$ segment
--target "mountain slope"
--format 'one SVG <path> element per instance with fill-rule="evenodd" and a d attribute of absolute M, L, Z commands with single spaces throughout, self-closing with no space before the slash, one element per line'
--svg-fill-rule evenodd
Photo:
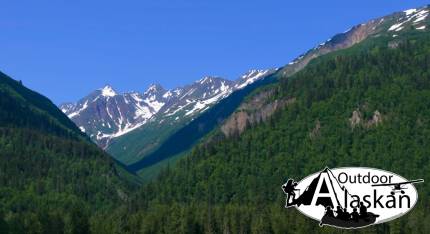
<path fill-rule="evenodd" d="M 285 76 L 289 76 L 302 69 L 313 59 L 322 55 L 350 47 L 365 40 L 370 37 L 377 36 L 387 33 L 394 37 L 395 37 L 403 33 L 409 29 L 422 30 L 427 30 L 427 17 L 429 13 L 428 6 L 416 9 L 410 9 L 403 12 L 398 12 L 382 17 L 374 19 L 362 24 L 357 25 L 342 33 L 336 35 L 315 47 L 309 50 L 295 59 L 282 69 L 283 75 Z"/>
<path fill-rule="evenodd" d="M 429 7 L 422 7 L 417 9 L 410 9 L 403 12 L 398 12 L 357 25 L 342 33 L 338 34 L 301 55 L 279 70 L 279 75 L 285 77 L 289 77 L 304 68 L 314 59 L 326 54 L 333 53 L 348 48 L 365 41 L 383 36 L 391 38 L 389 46 L 395 49 L 403 35 L 409 35 L 412 33 L 428 32 L 428 23 Z M 225 135 L 240 134 L 245 128 L 248 122 L 251 125 L 257 124 L 266 119 L 272 114 L 283 107 L 287 104 L 295 101 L 294 98 L 288 100 L 284 100 L 272 102 L 269 94 L 277 92 L 276 88 L 271 90 L 266 90 L 257 95 L 255 95 L 242 104 L 234 114 L 225 122 L 221 128 Z"/>
<path fill-rule="evenodd" d="M 57 134 L 78 137 L 84 137 L 86 134 L 81 133 L 74 123 L 67 118 L 61 111 L 57 109 L 50 100 L 24 87 L 21 82 L 18 82 L 9 78 L 4 74 L 0 72 L 1 81 L 0 85 L 2 98 L 0 100 L 2 108 L 0 117 L 0 121 L 3 127 L 30 127 L 42 131 L 53 131 Z M 35 115 L 28 115 L 29 112 Z"/>
<path fill-rule="evenodd" d="M 87 133 L 94 141 L 104 148 L 108 145 L 110 139 L 123 135 L 139 127 L 144 124 L 156 113 L 157 113 L 167 100 L 161 96 L 166 92 L 162 87 L 153 84 L 145 93 L 141 94 L 135 92 L 118 95 L 110 85 L 95 91 L 85 97 L 75 104 L 68 103 L 60 106 L 63 112 L 79 126 L 82 131 Z"/>
<path fill-rule="evenodd" d="M 245 98 L 252 92 L 259 87 L 276 82 L 276 77 L 271 75 L 270 75 L 241 89 L 236 91 L 203 113 L 170 136 L 154 151 L 135 163 L 128 165 L 127 168 L 131 171 L 137 172 L 145 168 L 153 165 L 159 162 L 184 152 L 191 148 L 195 144 L 203 137 L 221 124 L 227 117 L 231 115 Z"/>
<path fill-rule="evenodd" d="M 411 31 L 426 31 L 428 9 L 425 7 L 418 9 L 413 9 L 403 12 L 396 13 L 375 19 L 370 21 L 353 27 L 349 30 L 343 33 L 338 34 L 325 42 L 320 44 L 294 60 L 279 70 L 275 76 L 289 77 L 304 68 L 313 59 L 323 55 L 351 47 L 368 39 L 376 37 L 385 36 L 395 38 L 404 33 L 408 33 Z M 283 100 L 272 102 L 271 98 L 272 94 L 277 92 L 276 89 L 272 90 L 269 89 L 258 95 L 255 95 L 239 106 L 236 110 L 226 121 L 224 116 L 219 118 L 219 122 L 223 122 L 221 128 L 226 136 L 239 134 L 250 125 L 254 125 L 267 120 L 278 110 L 295 101 L 295 99 Z M 129 169 L 136 171 L 151 165 L 155 162 L 153 158 L 168 158 L 174 155 L 168 152 L 169 147 L 166 143 L 163 150 L 163 144 L 158 150 L 148 154 L 148 158 L 144 158 L 140 161 L 129 166 Z M 184 142 L 178 137 L 172 136 L 173 142 Z M 129 148 L 125 148 L 121 151 L 126 153 Z M 396 40 L 394 40 L 390 46 L 395 46 Z M 215 108 L 224 103 L 219 103 L 212 108 Z M 395 29 L 396 25 L 402 25 Z M 183 129 L 188 129 L 186 125 Z M 194 121 L 189 122 L 192 125 Z M 168 138 L 165 143 L 169 142 Z M 120 154 L 120 151 L 115 153 Z"/>
<path fill-rule="evenodd" d="M 113 139 L 106 150 L 116 157 L 120 160 L 127 164 L 134 163 L 156 149 L 164 140 L 192 119 L 197 117 L 211 106 L 231 93 L 234 87 L 234 82 L 215 77 L 206 77 L 197 81 L 190 85 L 165 92 L 164 96 L 168 97 L 168 101 L 158 112 L 154 114 L 150 120 L 139 128 L 132 132 L 123 136 Z"/>
<path fill-rule="evenodd" d="M 130 224 L 148 232 L 203 233 L 333 233 L 341 231 L 328 227 L 320 228 L 316 222 L 294 210 L 283 208 L 285 199 L 280 186 L 289 178 L 300 179 L 325 167 L 352 166 L 368 166 L 392 171 L 408 178 L 420 178 L 429 179 L 430 129 L 430 33 L 411 27 L 393 37 L 392 31 L 385 31 L 377 36 L 368 38 L 348 49 L 328 54 L 314 60 L 302 70 L 291 76 L 283 75 L 280 83 L 272 86 L 275 91 L 268 100 L 296 100 L 279 110 L 266 121 L 248 128 L 240 134 L 227 137 L 221 131 L 193 149 L 191 154 L 182 158 L 175 167 L 165 169 L 155 181 L 147 185 L 136 198 L 139 208 L 132 216 L 144 221 Z M 423 184 L 418 187 L 420 201 L 413 210 L 401 218 L 382 225 L 372 226 L 356 232 L 371 233 L 426 233 L 430 231 L 428 208 L 430 201 L 430 185 Z M 406 15 L 399 12 L 399 17 Z"/>
<path fill-rule="evenodd" d="M 113 161 L 109 156 L 99 149 L 50 101 L 41 95 L 26 88 L 20 83 L 0 72 L 0 223 L 2 232 L 18 233 L 43 232 L 47 233 L 58 232 L 87 233 L 90 228 L 90 220 L 96 211 L 108 210 L 126 201 L 131 190 L 136 186 L 127 180 L 134 177 Z"/>
<path fill-rule="evenodd" d="M 274 72 L 274 68 L 269 70 L 251 70 L 235 81 L 226 80 L 218 77 L 205 77 L 189 85 L 170 90 L 166 90 L 159 85 L 152 85 L 143 93 L 134 92 L 119 94 L 111 87 L 107 86 L 88 95 L 76 103 L 68 103 L 60 105 L 61 110 L 66 114 L 85 132 L 100 146 L 105 149 L 118 160 L 126 164 L 136 162 L 155 150 L 170 136 L 209 108 L 235 91 L 242 89 L 260 79 Z"/>

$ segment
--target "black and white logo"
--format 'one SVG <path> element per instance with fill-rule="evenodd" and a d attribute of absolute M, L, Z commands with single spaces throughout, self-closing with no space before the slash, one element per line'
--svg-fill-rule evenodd
<path fill-rule="evenodd" d="M 340 228 L 360 228 L 375 224 L 383 223 L 397 218 L 405 214 L 413 208 L 417 201 L 418 195 L 416 190 L 413 184 L 425 181 L 421 179 L 409 180 L 391 172 L 378 169 L 359 167 L 349 167 L 347 168 L 338 168 L 332 169 L 326 168 L 303 179 L 299 183 L 290 178 L 282 187 L 282 189 L 286 195 L 286 208 L 294 207 L 307 216 L 320 222 L 320 226 L 328 225 Z"/>

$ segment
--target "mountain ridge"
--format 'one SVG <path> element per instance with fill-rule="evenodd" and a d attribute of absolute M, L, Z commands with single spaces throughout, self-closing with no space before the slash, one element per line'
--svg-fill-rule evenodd
<path fill-rule="evenodd" d="M 429 5 L 425 6 L 406 10 L 379 17 L 354 26 L 344 32 L 336 34 L 331 38 L 300 55 L 285 66 L 280 68 L 278 72 L 285 79 L 299 72 L 316 58 L 349 48 L 361 43 L 370 38 L 376 38 L 382 36 L 388 36 L 393 38 L 390 43 L 390 47 L 395 48 L 401 41 L 401 36 L 410 32 L 420 33 L 428 31 L 428 25 Z M 224 122 L 221 128 L 227 137 L 236 134 L 241 134 L 247 125 L 254 125 L 261 122 L 261 116 L 266 116 L 266 119 L 277 111 L 283 108 L 284 106 L 270 101 L 273 95 L 261 95 L 261 93 L 255 95 L 242 104 L 232 116 Z M 255 108 L 257 106 L 265 110 L 270 109 L 269 114 L 265 113 Z M 287 100 L 278 100 L 281 102 L 292 102 L 294 98 Z M 266 90 L 265 93 L 275 93 L 276 90 Z M 258 95 L 265 97 L 260 99 Z"/>
<path fill-rule="evenodd" d="M 90 233 L 90 220 L 98 210 L 111 210 L 127 201 L 132 193 L 140 184 L 140 180 L 134 175 L 128 173 L 122 165 L 118 164 L 107 154 L 99 148 L 66 116 L 46 97 L 25 87 L 21 82 L 17 81 L 0 72 L 0 212 L 0 233 Z"/>
<path fill-rule="evenodd" d="M 206 76 L 196 81 L 191 84 L 167 90 L 157 83 L 152 84 L 142 93 L 136 91 L 120 93 L 116 92 L 114 88 L 108 84 L 103 87 L 92 92 L 75 103 L 64 103 L 59 105 L 59 108 L 72 120 L 78 125 L 81 130 L 89 135 L 94 142 L 106 149 L 111 139 L 121 136 L 138 128 L 150 121 L 164 121 L 164 117 L 172 116 L 183 110 L 187 111 L 181 115 L 186 116 L 192 116 L 204 111 L 212 104 L 227 96 L 235 90 L 240 89 L 254 82 L 263 76 L 275 70 L 276 69 L 270 69 L 266 70 L 251 70 L 237 80 L 232 81 L 213 76 Z M 183 117 L 176 116 L 177 119 Z"/>
<path fill-rule="evenodd" d="M 263 233 L 325 233 L 340 231 L 330 227 L 320 228 L 317 222 L 293 210 L 284 210 L 285 196 L 280 187 L 288 178 L 303 178 L 323 167 L 368 166 L 396 172 L 408 178 L 429 177 L 426 171 L 430 165 L 429 155 L 430 77 L 428 72 L 430 53 L 430 33 L 412 29 L 394 38 L 392 33 L 370 38 L 350 48 L 319 57 L 299 72 L 290 77 L 284 76 L 274 85 L 277 92 L 268 100 L 297 99 L 294 103 L 278 111 L 267 121 L 248 128 L 240 136 L 226 137 L 220 132 L 195 147 L 172 167 L 166 167 L 155 180 L 150 182 L 137 198 L 143 208 L 135 214 L 144 221 L 148 231 L 157 230 L 157 224 L 164 222 L 163 231 L 170 232 L 177 230 L 176 223 L 186 223 L 179 232 L 188 233 L 196 229 L 200 232 Z M 429 203 L 430 186 L 423 185 L 418 191 L 421 200 L 408 215 L 399 220 L 366 228 L 365 232 L 380 233 L 425 233 L 429 231 L 427 210 Z M 364 120 L 371 120 L 377 110 L 384 121 L 377 125 L 351 127 L 350 119 L 358 107 Z M 397 48 L 390 46 L 392 41 L 399 41 Z M 179 211 L 186 215 L 178 218 Z"/>

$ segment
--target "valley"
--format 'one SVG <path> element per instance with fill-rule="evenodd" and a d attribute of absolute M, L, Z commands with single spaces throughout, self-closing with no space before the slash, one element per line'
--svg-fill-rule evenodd
<path fill-rule="evenodd" d="M 274 233 L 342 233 L 346 231 L 328 226 L 320 227 L 317 222 L 294 209 L 285 209 L 285 195 L 280 187 L 290 178 L 303 178 L 325 167 L 372 167 L 395 172 L 409 178 L 422 178 L 429 182 L 430 158 L 430 35 L 429 5 L 398 12 L 364 22 L 321 43 L 279 68 L 264 70 L 251 70 L 235 80 L 208 76 L 182 87 L 166 89 L 159 84 L 152 84 L 144 91 L 117 92 L 114 87 L 107 85 L 74 102 L 57 105 L 43 95 L 29 89 L 22 83 L 0 72 L 0 233 Z M 430 186 L 423 182 L 418 189 L 419 199 L 414 209 L 400 218 L 389 222 L 351 231 L 355 233 L 429 233 Z M 366 197 L 374 206 L 408 205 L 408 200 L 401 195 L 384 197 L 375 190 L 372 198 Z M 370 174 L 355 178 L 357 183 L 372 178 Z M 349 179 L 339 176 L 340 182 Z"/>

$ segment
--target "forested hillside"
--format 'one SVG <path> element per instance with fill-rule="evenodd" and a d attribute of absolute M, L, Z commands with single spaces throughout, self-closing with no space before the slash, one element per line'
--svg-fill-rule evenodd
<path fill-rule="evenodd" d="M 327 227 L 320 228 L 317 222 L 292 209 L 284 209 L 285 196 L 280 186 L 290 178 L 298 180 L 325 167 L 359 166 L 372 167 L 388 170 L 408 178 L 430 180 L 430 36 L 428 29 L 428 6 L 395 14 L 360 25 L 312 49 L 277 72 L 230 95 L 169 137 L 156 149 L 141 161 L 132 164 L 127 168 L 136 171 L 157 165 L 162 159 L 170 158 L 153 171 L 163 168 L 157 177 L 139 188 L 141 181 L 94 144 L 48 99 L 26 88 L 23 84 L 0 73 L 0 233 L 274 233 L 430 233 L 430 186 L 427 182 L 416 185 L 419 196 L 418 202 L 412 211 L 396 220 L 359 230 L 346 231 Z M 219 126 L 225 126 L 231 116 L 239 112 L 251 118 L 238 118 L 222 131 Z M 267 106 L 272 106 L 270 114 L 262 115 Z M 174 160 L 174 166 L 164 166 Z"/>
<path fill-rule="evenodd" d="M 180 160 L 175 167 L 164 170 L 157 179 L 144 187 L 131 201 L 113 214 L 99 217 L 98 223 L 113 223 L 108 229 L 100 229 L 99 232 L 131 232 L 138 230 L 144 233 L 311 233 L 343 233 L 344 231 L 328 227 L 320 228 L 317 222 L 299 213 L 294 209 L 283 209 L 285 198 L 280 186 L 289 178 L 299 179 L 324 167 L 353 166 L 374 167 L 392 171 L 408 178 L 422 178 L 429 181 L 430 161 L 430 38 L 429 33 L 413 31 L 396 37 L 385 35 L 369 39 L 349 49 L 333 53 L 314 60 L 303 70 L 291 77 L 280 77 L 280 83 L 273 86 L 274 92 L 271 100 L 284 100 L 295 99 L 266 122 L 249 128 L 239 136 L 227 138 L 220 132 L 214 133 L 209 141 L 194 148 L 191 154 Z M 384 224 L 350 232 L 363 233 L 430 233 L 430 187 L 427 182 L 417 186 L 420 200 L 411 212 L 399 219 Z"/>
<path fill-rule="evenodd" d="M 261 79 L 241 89 L 234 92 L 206 111 L 168 137 L 157 149 L 138 162 L 128 165 L 127 168 L 131 171 L 139 172 L 138 171 L 185 152 L 191 148 L 203 137 L 214 129 L 230 115 L 231 115 L 244 99 L 249 94 L 259 87 L 270 84 L 277 81 L 272 75 L 269 75 Z"/>
<path fill-rule="evenodd" d="M 24 87 L 21 82 L 16 81 L 1 73 L 0 78 L 0 233 L 89 233 L 91 229 L 92 218 L 99 213 L 104 213 L 127 201 L 131 191 L 135 186 L 132 181 L 127 182 L 134 177 L 113 161 L 109 156 L 99 149 L 48 99 Z"/>

